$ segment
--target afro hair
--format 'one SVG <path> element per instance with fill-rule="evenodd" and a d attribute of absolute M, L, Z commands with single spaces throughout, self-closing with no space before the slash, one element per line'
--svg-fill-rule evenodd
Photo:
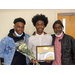
<path fill-rule="evenodd" d="M 26 22 L 23 18 L 16 18 L 13 23 L 16 24 L 14 23 L 20 22 L 24 23 L 25 26 Z"/>
<path fill-rule="evenodd" d="M 32 22 L 35 27 L 37 21 L 40 20 L 42 20 L 44 22 L 45 26 L 46 27 L 48 23 L 48 18 L 44 16 L 46 15 L 39 14 L 41 15 L 38 14 L 36 15 L 32 18 Z"/>

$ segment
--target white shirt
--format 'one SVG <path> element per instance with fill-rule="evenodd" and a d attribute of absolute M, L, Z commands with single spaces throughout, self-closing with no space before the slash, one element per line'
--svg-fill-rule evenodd
<path fill-rule="evenodd" d="M 43 34 L 39 35 L 36 33 L 37 34 L 33 35 L 29 38 L 28 47 L 30 51 L 34 53 L 33 55 L 35 56 L 36 59 L 36 46 L 41 46 L 48 45 L 52 45 L 52 36 L 51 35 L 42 33 Z M 31 59 L 31 58 L 30 57 L 30 59 Z"/>

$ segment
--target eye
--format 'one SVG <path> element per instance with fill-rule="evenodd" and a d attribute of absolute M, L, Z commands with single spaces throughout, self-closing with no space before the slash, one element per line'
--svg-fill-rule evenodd
<path fill-rule="evenodd" d="M 20 26 L 16 26 L 19 28 L 20 28 Z"/>
<path fill-rule="evenodd" d="M 54 29 L 59 29 L 63 27 L 58 26 L 60 27 L 54 27 Z"/>
<path fill-rule="evenodd" d="M 36 24 L 36 26 L 39 26 L 39 24 Z"/>
<path fill-rule="evenodd" d="M 43 22 L 41 25 L 44 26 Z"/>

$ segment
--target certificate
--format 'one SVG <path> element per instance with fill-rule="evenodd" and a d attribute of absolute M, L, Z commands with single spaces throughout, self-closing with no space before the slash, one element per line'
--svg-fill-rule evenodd
<path fill-rule="evenodd" d="M 55 50 L 53 45 L 51 46 L 37 46 L 36 49 L 36 59 L 39 60 L 47 60 L 54 61 L 55 59 Z"/>

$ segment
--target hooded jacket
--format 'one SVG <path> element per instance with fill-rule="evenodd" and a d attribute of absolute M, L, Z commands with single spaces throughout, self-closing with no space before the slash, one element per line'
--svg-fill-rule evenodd
<path fill-rule="evenodd" d="M 12 38 L 12 34 L 14 31 L 13 30 L 15 29 L 11 29 L 8 35 L 9 36 L 7 36 L 1 40 L 0 45 L 0 58 L 4 58 L 4 64 L 7 65 L 11 65 L 15 52 L 16 47 L 14 39 L 15 37 Z M 28 46 L 28 38 L 31 37 L 27 34 L 25 34 L 25 36 L 23 32 L 24 43 L 26 43 Z M 27 62 L 26 60 L 27 64 L 28 64 L 31 62 L 27 60 L 29 59 L 26 57 Z"/>

